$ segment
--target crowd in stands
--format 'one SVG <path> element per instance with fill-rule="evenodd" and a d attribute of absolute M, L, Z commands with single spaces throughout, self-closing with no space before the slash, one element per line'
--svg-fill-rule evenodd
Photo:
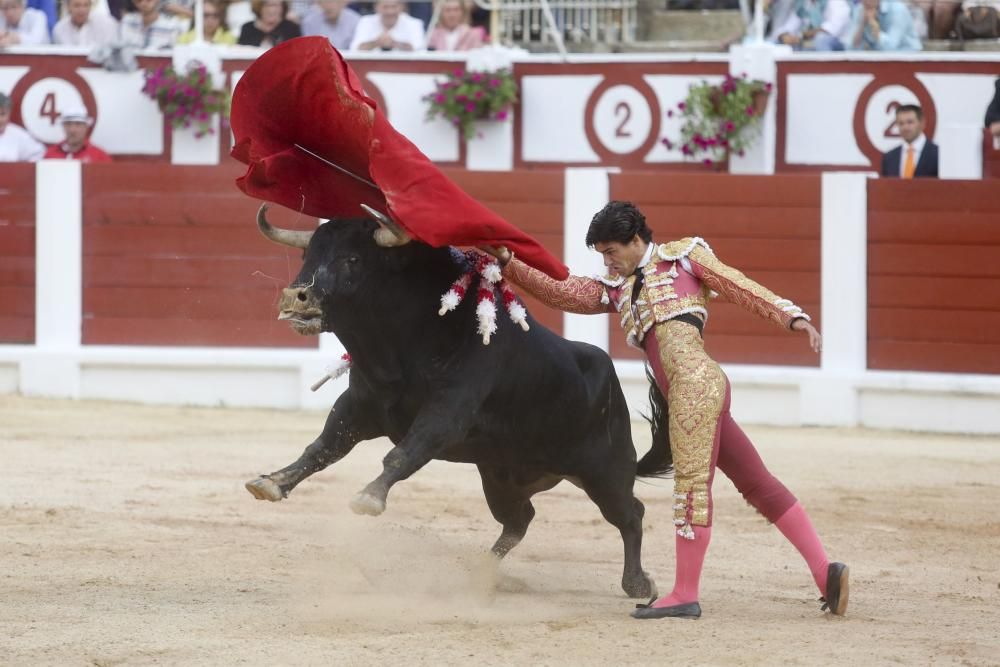
<path fill-rule="evenodd" d="M 303 35 L 325 35 L 337 49 L 361 51 L 416 51 L 420 50 L 461 51 L 482 46 L 488 39 L 485 28 L 471 25 L 474 15 L 472 0 L 437 0 L 437 18 L 430 0 L 412 2 L 410 11 L 403 0 L 378 0 L 349 4 L 344 0 L 205 0 L 203 12 L 204 40 L 214 44 L 269 48 L 289 39 Z M 142 49 L 165 49 L 194 41 L 194 0 L 59 0 L 4 0 L 0 0 L 0 48 L 19 45 L 31 46 L 57 44 L 89 48 L 119 45 Z M 484 23 L 484 13 L 476 12 L 477 22 Z"/>
<path fill-rule="evenodd" d="M 796 50 L 811 51 L 916 51 L 922 49 L 924 39 L 1000 39 L 1000 0 L 762 0 L 765 4 L 768 41 L 789 45 Z"/>

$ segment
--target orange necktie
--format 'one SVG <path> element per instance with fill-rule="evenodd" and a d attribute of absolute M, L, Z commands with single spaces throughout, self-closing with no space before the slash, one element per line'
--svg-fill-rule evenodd
<path fill-rule="evenodd" d="M 914 156 L 914 149 L 912 145 L 908 145 L 907 149 L 902 176 L 905 179 L 913 179 L 915 169 Z"/>

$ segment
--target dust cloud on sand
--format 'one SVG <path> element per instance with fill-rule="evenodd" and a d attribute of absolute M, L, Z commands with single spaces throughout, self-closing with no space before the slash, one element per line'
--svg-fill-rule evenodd
<path fill-rule="evenodd" d="M 278 665 L 458 664 L 1000 665 L 1000 439 L 833 429 L 747 429 L 770 467 L 806 505 L 832 555 L 852 567 L 851 607 L 845 619 L 822 615 L 806 568 L 792 548 L 745 504 L 721 475 L 716 479 L 716 524 L 702 582 L 702 620 L 639 622 L 626 616 L 635 603 L 621 592 L 621 539 L 580 490 L 566 483 L 535 498 L 537 515 L 523 543 L 499 564 L 486 552 L 500 531 L 487 510 L 475 467 L 435 462 L 393 490 L 384 516 L 354 517 L 348 500 L 378 473 L 388 442 L 363 443 L 345 460 L 308 480 L 280 504 L 253 500 L 242 482 L 290 463 L 321 429 L 324 415 L 317 413 L 142 406 L 97 402 L 47 401 L 0 395 L 0 664 L 11 665 L 269 664 Z M 644 565 L 665 592 L 673 579 L 670 483 L 656 482 L 635 487 L 646 505 Z M 638 426 L 634 436 L 641 451 L 648 446 L 648 434 Z"/>

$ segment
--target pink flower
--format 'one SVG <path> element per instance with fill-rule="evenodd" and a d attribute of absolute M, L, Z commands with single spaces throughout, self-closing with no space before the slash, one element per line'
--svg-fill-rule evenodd
<path fill-rule="evenodd" d="M 476 110 L 476 106 L 474 102 L 470 102 L 465 105 L 466 112 L 472 113 Z"/>
<path fill-rule="evenodd" d="M 682 147 L 682 154 L 687 155 L 691 155 L 694 153 L 693 152 L 689 144 L 684 144 Z"/>
<path fill-rule="evenodd" d="M 460 68 L 458 68 L 453 71 L 453 75 L 458 78 L 461 78 L 464 74 L 464 70 Z"/>
<path fill-rule="evenodd" d="M 749 116 L 753 116 L 754 114 L 754 110 L 752 106 L 747 106 L 745 110 L 747 115 Z"/>
<path fill-rule="evenodd" d="M 481 81 L 482 77 L 483 76 L 479 73 L 477 72 L 472 74 L 471 78 L 472 82 L 476 82 L 477 83 Z"/>
<path fill-rule="evenodd" d="M 489 81 L 488 85 L 492 88 L 496 88 L 500 86 L 500 80 L 495 78 Z"/>
<path fill-rule="evenodd" d="M 684 111 L 686 107 L 686 106 L 685 102 L 680 102 L 679 104 L 678 102 L 677 108 L 682 111 Z"/>
<path fill-rule="evenodd" d="M 769 82 L 765 84 L 765 90 L 769 92 L 772 90 L 773 86 L 773 84 Z"/>
<path fill-rule="evenodd" d="M 669 139 L 666 138 L 662 138 L 661 142 L 668 150 L 672 150 L 673 146 L 672 141 L 671 143 Z"/>
<path fill-rule="evenodd" d="M 703 164 L 706 166 L 712 166 L 713 162 L 711 159 L 710 159 L 707 158 L 703 160 Z"/>
<path fill-rule="evenodd" d="M 442 94 L 438 94 L 434 96 L 434 101 L 439 104 L 441 104 L 445 102 L 446 98 L 446 96 Z"/>
<path fill-rule="evenodd" d="M 480 90 L 476 92 L 474 98 L 477 100 L 481 99 L 484 95 L 484 92 Z"/>
<path fill-rule="evenodd" d="M 495 115 L 495 119 L 498 120 L 505 120 L 508 116 L 508 112 L 505 110 L 500 110 L 502 111 L 498 111 Z"/>
<path fill-rule="evenodd" d="M 735 128 L 735 124 L 731 121 L 727 121 L 725 125 L 725 131 L 728 132 L 733 132 Z"/>
<path fill-rule="evenodd" d="M 673 117 L 674 113 L 672 109 L 668 109 L 666 113 L 667 117 Z"/>

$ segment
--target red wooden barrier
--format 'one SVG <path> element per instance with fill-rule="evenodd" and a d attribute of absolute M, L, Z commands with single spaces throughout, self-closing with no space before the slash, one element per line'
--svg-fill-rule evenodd
<path fill-rule="evenodd" d="M 0 343 L 34 343 L 35 304 L 35 165 L 28 163 L 0 163 Z"/>
<path fill-rule="evenodd" d="M 820 179 L 818 175 L 741 176 L 717 174 L 659 174 L 630 172 L 611 176 L 611 198 L 632 201 L 642 210 L 654 232 L 654 241 L 663 242 L 689 236 L 700 236 L 707 240 L 719 258 L 785 298 L 791 299 L 810 314 L 819 328 L 820 279 Z M 810 350 L 803 335 L 792 335 L 719 297 L 710 305 L 705 347 L 720 362 L 817 366 L 820 359 Z M 610 337 L 612 357 L 641 359 L 640 352 L 627 346 L 616 317 L 612 317 Z"/>
<path fill-rule="evenodd" d="M 232 183 L 243 168 L 231 163 L 216 167 L 183 167 L 149 163 L 84 166 L 84 294 L 83 342 L 89 344 L 276 346 L 315 347 L 316 338 L 298 336 L 275 317 L 280 290 L 291 282 L 301 266 L 300 252 L 267 242 L 257 231 L 253 220 L 258 203 L 239 192 Z M 562 172 L 489 173 L 454 170 L 447 173 L 472 195 L 536 237 L 557 256 L 562 256 Z M 270 217 L 281 226 L 304 229 L 315 226 L 315 220 L 275 206 Z M 529 302 L 533 315 L 545 324 L 561 332 L 561 314 Z"/>
<path fill-rule="evenodd" d="M 1000 199 L 993 181 L 955 181 L 882 179 L 869 181 L 868 202 L 869 247 L 868 366 L 873 369 L 982 373 L 1000 373 Z"/>

